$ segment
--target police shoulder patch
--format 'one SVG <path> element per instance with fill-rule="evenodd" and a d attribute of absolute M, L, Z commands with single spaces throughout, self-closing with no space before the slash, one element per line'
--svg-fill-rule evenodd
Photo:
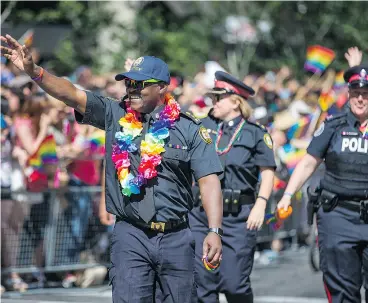
<path fill-rule="evenodd" d="M 212 140 L 209 134 L 207 129 L 203 126 L 200 126 L 199 129 L 199 133 L 203 141 L 207 143 L 207 144 L 211 144 L 212 142 Z"/>
<path fill-rule="evenodd" d="M 314 133 L 314 137 L 316 137 L 320 136 L 323 132 L 325 127 L 325 124 L 324 121 Z"/>
<path fill-rule="evenodd" d="M 263 139 L 266 145 L 271 149 L 273 148 L 273 143 L 271 137 L 267 132 L 265 135 L 264 133 Z"/>
<path fill-rule="evenodd" d="M 187 111 L 188 112 L 180 112 L 181 115 L 185 117 L 194 122 L 194 123 L 199 125 L 200 123 L 201 125 L 201 120 L 195 117 L 191 112 Z"/>

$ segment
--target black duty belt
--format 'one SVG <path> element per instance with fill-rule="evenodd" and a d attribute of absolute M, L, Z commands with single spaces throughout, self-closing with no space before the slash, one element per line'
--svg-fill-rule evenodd
<path fill-rule="evenodd" d="M 361 203 L 356 201 L 348 200 L 338 200 L 338 206 L 348 209 L 355 212 L 360 212 Z"/>
<path fill-rule="evenodd" d="M 237 196 L 231 193 L 228 194 L 230 194 L 229 197 L 226 193 L 226 189 L 222 191 L 223 195 L 224 203 L 228 203 L 231 202 L 236 204 L 238 203 L 241 205 L 250 205 L 255 203 L 255 198 L 254 194 L 240 194 Z M 198 199 L 201 200 L 201 196 L 199 195 Z"/>
<path fill-rule="evenodd" d="M 368 200 L 362 200 L 358 202 L 357 201 L 345 200 L 339 200 L 338 203 L 339 206 L 350 210 L 356 212 L 360 214 L 360 218 L 364 223 L 368 224 Z"/>
<path fill-rule="evenodd" d="M 122 218 L 118 220 L 122 221 L 125 221 L 139 228 L 159 232 L 168 232 L 178 230 L 183 228 L 188 227 L 188 219 L 187 215 L 186 215 L 181 218 L 181 219 L 173 221 L 163 222 L 151 222 L 147 223 L 139 221 L 136 221 L 132 219 L 128 218 Z"/>
<path fill-rule="evenodd" d="M 245 195 L 247 194 L 242 194 L 244 195 L 240 195 L 239 202 L 242 205 L 251 205 L 255 203 L 255 198 L 254 194 L 250 195 L 252 194 Z"/>
<path fill-rule="evenodd" d="M 248 204 L 254 204 L 255 202 L 255 198 L 254 193 L 243 193 L 239 190 L 223 189 L 222 191 L 224 202 L 225 204 L 230 203 L 243 205 Z"/>

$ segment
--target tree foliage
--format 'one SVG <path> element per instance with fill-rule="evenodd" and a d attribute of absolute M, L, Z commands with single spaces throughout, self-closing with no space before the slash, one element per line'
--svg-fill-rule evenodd
<path fill-rule="evenodd" d="M 104 3 L 97 1 L 84 2 L 82 1 L 57 1 L 45 3 L 41 2 L 17 2 L 16 6 L 7 21 L 15 25 L 20 23 L 39 24 L 67 24 L 72 26 L 71 34 L 59 45 L 56 51 L 54 59 L 49 63 L 51 68 L 61 74 L 65 74 L 70 72 L 80 65 L 85 64 L 93 65 L 98 55 L 98 51 L 97 37 L 100 29 L 108 25 L 113 15 L 104 9 Z M 93 66 L 98 70 L 98 66 Z"/>
<path fill-rule="evenodd" d="M 336 58 L 331 67 L 338 69 L 346 67 L 344 55 L 348 47 L 356 46 L 365 51 L 368 47 L 368 32 L 366 28 L 366 16 L 368 12 L 368 7 L 365 2 L 302 2 L 227 2 L 209 2 L 208 9 L 198 7 L 195 14 L 184 18 L 174 18 L 163 9 L 164 5 L 146 6 L 137 19 L 137 29 L 142 42 L 137 46 L 142 53 L 151 53 L 159 55 L 169 62 L 172 69 L 180 71 L 186 74 L 192 74 L 204 61 L 215 58 L 228 69 L 241 77 L 249 71 L 263 72 L 267 70 L 280 68 L 284 64 L 291 66 L 298 75 L 304 74 L 303 67 L 307 47 L 314 44 L 319 44 L 333 49 L 336 53 Z M 227 15 L 241 16 L 246 15 L 258 33 L 258 41 L 251 43 L 244 42 L 232 45 L 224 43 L 221 38 L 221 30 L 224 30 L 224 20 Z M 258 26 L 260 20 L 267 21 L 271 26 L 270 33 L 263 33 Z M 230 56 L 235 58 L 237 68 L 230 68 Z M 195 1 L 187 5 L 199 5 Z"/>
<path fill-rule="evenodd" d="M 199 71 L 206 60 L 216 60 L 227 69 L 241 78 L 249 72 L 261 72 L 278 68 L 285 64 L 293 68 L 295 74 L 304 75 L 303 66 L 307 47 L 314 44 L 319 44 L 333 49 L 336 53 L 336 59 L 331 66 L 337 69 L 346 68 L 344 54 L 348 47 L 357 46 L 364 51 L 368 49 L 368 32 L 366 28 L 366 17 L 368 13 L 368 4 L 356 1 L 351 2 L 339 1 L 255 2 L 241 1 L 185 2 L 184 9 L 187 13 L 176 15 L 165 1 L 143 2 L 132 25 L 113 35 L 114 44 L 120 43 L 122 47 L 111 50 L 108 54 L 114 61 L 114 66 L 122 66 L 126 56 L 133 53 L 137 55 L 154 55 L 162 58 L 168 62 L 172 71 L 189 76 Z M 65 40 L 56 53 L 55 68 L 63 72 L 69 71 L 81 64 L 92 64 L 98 71 L 101 66 L 101 52 L 97 37 L 101 29 L 112 26 L 114 12 L 106 11 L 104 2 L 94 1 L 85 2 L 77 1 L 60 1 L 31 10 L 29 5 L 23 7 L 20 1 L 8 19 L 13 23 L 26 22 L 57 24 L 71 24 L 73 29 L 69 39 Z M 257 40 L 250 42 L 240 42 L 236 44 L 225 43 L 223 39 L 226 16 L 248 16 L 251 25 L 257 30 Z M 271 26 L 269 32 L 261 31 L 260 20 Z"/>

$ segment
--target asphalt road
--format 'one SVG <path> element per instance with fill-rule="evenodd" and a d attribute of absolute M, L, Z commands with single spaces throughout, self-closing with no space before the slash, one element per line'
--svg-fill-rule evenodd
<path fill-rule="evenodd" d="M 320 273 L 314 273 L 311 269 L 308 263 L 308 256 L 307 251 L 290 251 L 285 253 L 277 264 L 265 266 L 255 264 L 252 276 L 252 281 L 255 297 L 255 303 L 318 303 L 327 302 L 322 284 L 322 277 Z M 56 303 L 69 302 L 92 303 L 111 303 L 111 289 L 107 286 L 85 289 L 72 288 L 74 289 L 62 289 L 60 288 L 31 290 L 23 294 L 19 294 L 10 292 L 4 293 L 1 301 L 5 303 L 14 303 L 18 302 L 29 303 Z M 221 303 L 225 303 L 226 299 L 221 295 Z"/>

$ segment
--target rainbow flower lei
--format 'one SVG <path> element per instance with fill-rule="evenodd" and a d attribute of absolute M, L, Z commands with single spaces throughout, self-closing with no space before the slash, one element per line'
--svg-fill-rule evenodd
<path fill-rule="evenodd" d="M 161 153 L 165 152 L 165 139 L 169 137 L 169 128 L 173 127 L 176 121 L 179 117 L 180 109 L 179 105 L 170 94 L 165 94 L 165 107 L 159 114 L 159 119 L 153 123 L 141 143 L 140 149 L 141 155 L 141 161 L 138 169 L 138 173 L 135 177 L 129 170 L 130 164 L 129 153 L 136 152 L 138 148 L 133 142 L 135 138 L 141 135 L 143 129 L 143 125 L 139 120 L 139 114 L 128 107 L 126 115 L 119 120 L 119 124 L 123 130 L 116 132 L 115 136 L 116 142 L 113 146 L 112 153 L 112 161 L 114 162 L 120 184 L 122 188 L 122 194 L 126 196 L 131 196 L 131 194 L 139 194 L 141 186 L 147 183 L 147 180 L 157 176 L 157 172 L 156 168 L 161 162 Z"/>

